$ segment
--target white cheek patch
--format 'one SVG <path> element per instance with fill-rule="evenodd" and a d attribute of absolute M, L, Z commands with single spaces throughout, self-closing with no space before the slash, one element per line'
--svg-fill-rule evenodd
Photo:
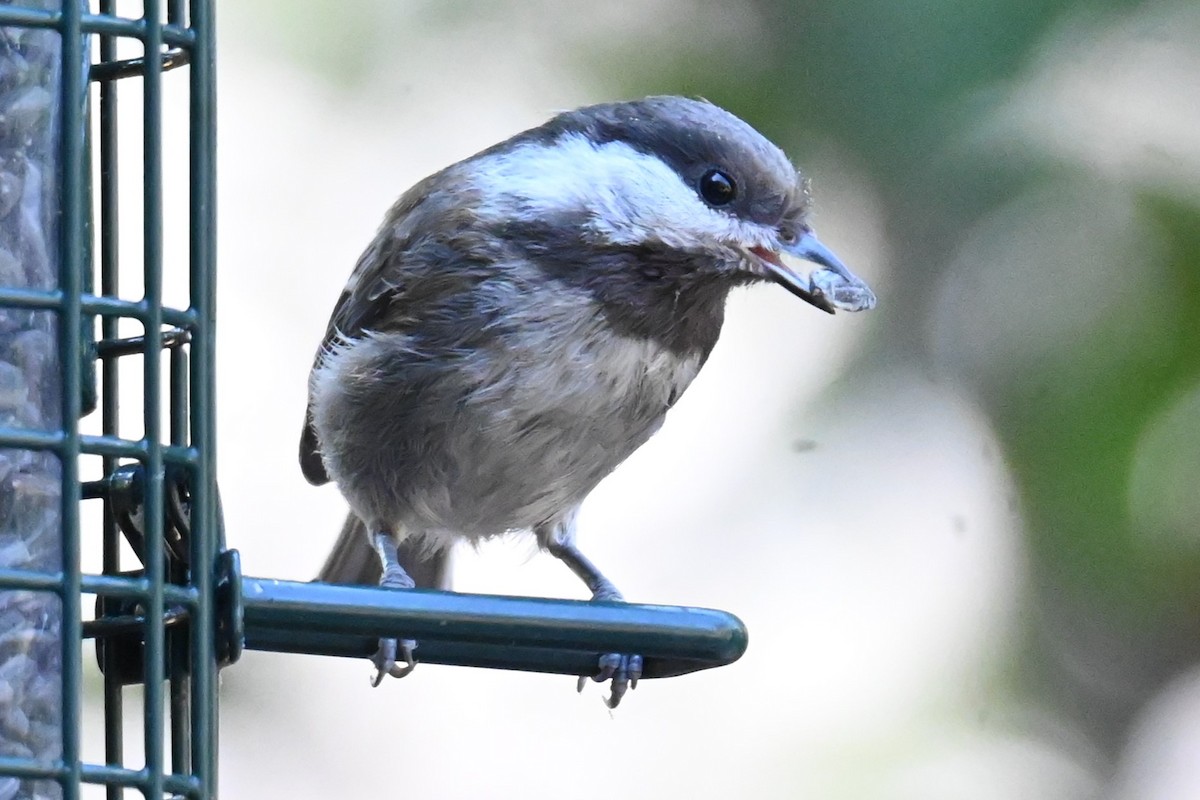
<path fill-rule="evenodd" d="M 480 216 L 497 220 L 519 219 L 533 222 L 584 211 L 593 237 L 606 243 L 632 245 L 653 241 L 678 249 L 702 248 L 722 244 L 741 247 L 770 246 L 770 232 L 757 224 L 743 222 L 707 206 L 668 164 L 656 157 L 638 151 L 622 141 L 597 144 L 579 134 L 566 134 L 550 146 L 534 143 L 521 145 L 507 152 L 477 161 L 470 181 L 481 192 Z"/>

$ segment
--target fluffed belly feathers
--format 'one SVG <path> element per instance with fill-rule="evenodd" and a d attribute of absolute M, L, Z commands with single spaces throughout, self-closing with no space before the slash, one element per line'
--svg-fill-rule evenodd
<path fill-rule="evenodd" d="M 406 333 L 374 334 L 336 346 L 311 376 L 312 416 L 327 471 L 346 496 L 354 512 L 370 524 L 403 535 L 419 534 L 436 541 L 456 537 L 476 539 L 551 522 L 574 509 L 593 487 L 658 430 L 666 412 L 695 377 L 707 353 L 676 354 L 653 340 L 622 336 L 611 330 L 597 307 L 589 302 L 565 311 L 558 319 L 492 336 L 487 347 L 441 347 Z"/>

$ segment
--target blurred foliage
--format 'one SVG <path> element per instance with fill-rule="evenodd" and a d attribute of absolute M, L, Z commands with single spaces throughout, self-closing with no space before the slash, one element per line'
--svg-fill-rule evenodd
<path fill-rule="evenodd" d="M 803 161 L 804 150 L 830 141 L 868 175 L 885 210 L 891 274 L 883 288 L 875 364 L 902 362 L 942 375 L 976 397 L 996 428 L 1020 491 L 1034 574 L 1026 663 L 1049 700 L 1084 718 L 1097 739 L 1114 745 L 1134 708 L 1172 672 L 1200 655 L 1200 508 L 1195 496 L 1200 456 L 1200 203 L 1190 198 L 1062 154 L 1032 138 L 980 139 L 979 131 L 1010 113 L 1013 99 L 1055 55 L 1062 29 L 1091 31 L 1101 41 L 1112 27 L 1152 40 L 1171 36 L 1170 5 L 1141 16 L 1133 3 L 1023 1 L 1007 3 L 759 0 L 744 6 L 725 5 L 732 20 L 755 16 L 739 36 L 721 37 L 687 28 L 660 33 L 681 38 L 670 50 L 635 41 L 590 64 L 621 96 L 666 91 L 705 96 L 749 119 Z M 1132 207 L 1125 233 L 1141 245 L 1096 253 L 1085 240 L 1071 242 L 1072 220 L 1102 219 L 1115 196 Z M 999 277 L 987 271 L 1008 267 L 962 256 L 968 241 L 1010 206 L 994 252 L 1003 252 L 1005 236 L 1033 262 Z M 1047 340 L 992 348 L 993 339 L 1037 337 L 1042 330 Z M 1046 194 L 1057 200 L 1024 215 L 1020 206 Z M 971 270 L 980 270 L 985 291 L 969 292 Z M 1067 320 L 1045 327 L 1033 313 Z M 1102 53 L 1118 67 L 1126 52 Z M 937 331 L 947 316 L 959 326 Z M 1070 307 L 1094 303 L 1093 313 Z M 1130 144 L 1153 151 L 1154 142 Z"/>

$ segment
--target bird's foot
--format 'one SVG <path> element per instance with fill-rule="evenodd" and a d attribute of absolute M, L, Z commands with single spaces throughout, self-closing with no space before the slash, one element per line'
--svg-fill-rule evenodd
<path fill-rule="evenodd" d="M 413 639 L 380 638 L 378 649 L 371 659 L 376 669 L 376 674 L 372 680 L 372 687 L 378 687 L 386 674 L 398 678 L 406 677 L 415 667 L 414 652 L 418 645 Z M 399 563 L 396 553 L 396 546 L 393 539 L 385 533 L 376 535 L 376 545 L 381 557 L 383 570 L 379 584 L 380 588 L 399 590 L 413 589 L 415 583 Z"/>
<path fill-rule="evenodd" d="M 615 709 L 629 689 L 635 689 L 642 673 L 643 659 L 641 655 L 613 653 L 606 653 L 599 657 L 597 673 L 591 676 L 580 676 L 576 689 L 581 692 L 589 679 L 596 682 L 610 681 L 610 696 L 604 701 L 609 709 Z M 593 596 L 593 601 L 608 602 L 624 602 L 624 598 L 611 582 L 601 576 Z"/>
<path fill-rule="evenodd" d="M 406 677 L 415 667 L 415 660 L 413 652 L 417 647 L 417 643 L 411 639 L 381 638 L 379 642 L 379 650 L 370 658 L 378 671 L 372 681 L 372 687 L 378 687 L 386 674 L 398 678 Z"/>
<path fill-rule="evenodd" d="M 589 679 L 598 682 L 610 681 L 610 696 L 604 701 L 609 709 L 614 709 L 619 705 L 627 690 L 635 689 L 642 673 L 643 663 L 643 656 L 609 653 L 600 656 L 598 673 L 591 676 L 580 676 L 576 689 L 581 692 Z"/>

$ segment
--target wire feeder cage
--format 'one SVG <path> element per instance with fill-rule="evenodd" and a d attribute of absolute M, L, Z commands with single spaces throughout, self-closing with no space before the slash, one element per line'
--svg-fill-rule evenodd
<path fill-rule="evenodd" d="M 113 0 L 89 4 L 28 0 L 0 6 L 0 671 L 0 798 L 76 798 L 101 785 L 109 798 L 120 798 L 129 787 L 149 797 L 209 798 L 215 795 L 216 668 L 213 571 L 187 565 L 215 563 L 220 548 L 213 462 L 213 88 L 210 2 L 146 1 L 139 17 L 118 16 Z M 186 305 L 164 306 L 164 72 L 184 66 L 171 80 L 171 91 L 188 94 L 186 135 L 169 144 L 187 155 L 185 263 L 171 263 L 173 273 L 187 272 Z M 94 639 L 103 675 L 104 753 L 91 764 L 82 751 L 83 640 Z M 141 115 L 140 131 L 126 119 L 120 134 L 141 147 L 140 158 L 118 158 L 118 96 Z M 135 402 L 127 391 L 118 416 L 119 381 L 132 370 L 141 386 L 140 426 L 129 423 Z M 126 766 L 125 729 L 141 719 L 144 763 Z M 103 551 L 95 574 L 85 574 L 80 553 Z M 140 710 L 125 707 L 134 682 L 141 684 Z M 141 262 L 140 286 L 119 285 L 136 267 Z M 120 166 L 142 180 L 118 180 Z M 131 201 L 138 213 L 118 218 Z M 101 525 L 79 524 L 90 512 Z"/>

